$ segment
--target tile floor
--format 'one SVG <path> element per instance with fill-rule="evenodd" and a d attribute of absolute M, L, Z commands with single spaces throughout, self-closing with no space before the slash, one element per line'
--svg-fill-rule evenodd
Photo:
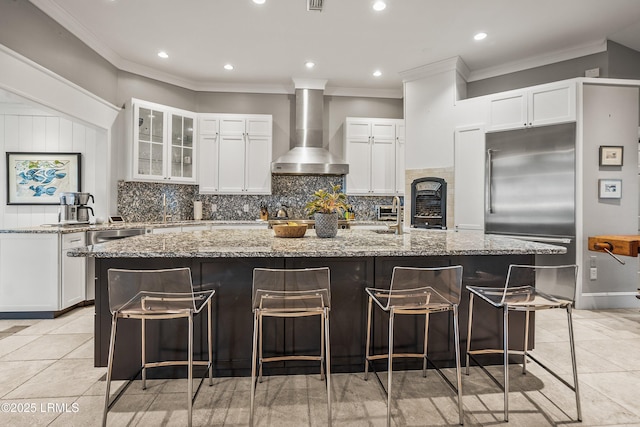
<path fill-rule="evenodd" d="M 0 426 L 100 426 L 103 401 L 105 368 L 93 368 L 93 307 L 84 307 L 52 320 L 0 320 Z M 531 362 L 529 375 L 521 376 L 517 366 L 512 366 L 509 425 L 533 427 L 572 424 L 588 426 L 640 426 L 640 406 L 637 401 L 640 384 L 640 310 L 577 311 L 574 317 L 584 422 L 577 424 L 574 395 L 555 379 Z M 326 405 L 324 383 L 316 376 L 268 377 L 258 387 L 256 416 L 257 426 L 326 426 Z M 453 394 L 434 373 L 423 379 L 418 372 L 398 372 L 394 377 L 393 424 L 397 426 L 424 426 L 457 425 L 457 407 Z M 108 424 L 114 426 L 135 426 L 186 425 L 186 385 L 184 380 L 153 380 L 144 392 L 135 382 L 111 410 Z M 386 417 L 385 398 L 374 378 L 365 382 L 360 374 L 333 374 L 333 426 L 384 426 Z M 247 426 L 249 418 L 249 397 L 250 381 L 246 378 L 215 378 L 213 387 L 203 386 L 194 406 L 194 426 Z M 463 376 L 463 396 L 466 425 L 502 425 L 502 392 L 477 368 L 472 368 L 471 376 Z M 572 375 L 563 312 L 547 311 L 536 316 L 538 356 L 568 378 Z M 113 391 L 123 382 L 114 382 Z"/>

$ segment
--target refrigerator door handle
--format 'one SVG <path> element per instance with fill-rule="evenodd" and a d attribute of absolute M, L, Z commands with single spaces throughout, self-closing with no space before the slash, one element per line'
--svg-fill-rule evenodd
<path fill-rule="evenodd" d="M 487 187 L 485 192 L 486 196 L 486 202 L 487 210 L 489 214 L 494 214 L 493 209 L 492 190 L 491 192 L 492 184 L 492 178 L 493 162 L 492 155 L 494 150 L 490 149 L 487 149 L 487 166 L 486 164 L 487 174 L 486 180 L 485 182 Z"/>

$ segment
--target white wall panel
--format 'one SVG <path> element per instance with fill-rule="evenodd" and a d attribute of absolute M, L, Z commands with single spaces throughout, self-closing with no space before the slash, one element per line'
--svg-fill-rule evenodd
<path fill-rule="evenodd" d="M 20 151 L 38 151 L 34 148 L 33 133 L 33 116 L 19 116 L 19 141 Z"/>

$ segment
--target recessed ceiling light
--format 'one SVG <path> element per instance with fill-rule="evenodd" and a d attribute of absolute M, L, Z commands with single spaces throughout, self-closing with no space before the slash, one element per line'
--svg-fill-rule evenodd
<path fill-rule="evenodd" d="M 161 51 L 156 54 L 161 58 L 165 59 L 169 57 L 169 56 L 165 51 Z"/>
<path fill-rule="evenodd" d="M 382 73 L 380 70 L 376 70 L 373 72 L 373 76 L 375 77 L 379 77 L 383 74 Z"/>
<path fill-rule="evenodd" d="M 254 0 L 252 1 L 256 4 L 264 4 L 266 0 Z"/>
<path fill-rule="evenodd" d="M 307 61 L 305 64 L 306 68 L 310 69 L 315 67 L 315 63 L 312 61 Z"/>
<path fill-rule="evenodd" d="M 483 32 L 480 32 L 476 34 L 475 33 L 474 38 L 477 42 L 478 41 L 485 39 L 487 37 L 487 33 Z"/>
<path fill-rule="evenodd" d="M 233 70 L 234 68 L 234 66 L 230 64 L 226 64 L 225 66 L 224 64 L 224 69 L 227 70 Z"/>
<path fill-rule="evenodd" d="M 385 9 L 386 7 L 386 3 L 383 1 L 376 1 L 373 5 L 373 9 L 376 11 L 381 11 Z"/>

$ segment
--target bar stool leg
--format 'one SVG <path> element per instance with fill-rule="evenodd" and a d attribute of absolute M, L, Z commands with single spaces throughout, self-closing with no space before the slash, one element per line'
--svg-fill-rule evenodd
<path fill-rule="evenodd" d="M 190 312 L 188 319 L 188 329 L 189 333 L 188 340 L 188 426 L 191 427 L 192 425 L 193 387 L 193 312 Z"/>
<path fill-rule="evenodd" d="M 462 397 L 462 385 L 460 359 L 460 344 L 459 335 L 458 312 L 458 305 L 453 305 L 454 336 L 455 342 L 456 367 L 457 387 L 458 400 L 459 418 L 459 422 L 462 426 L 464 422 L 464 417 Z"/>
<path fill-rule="evenodd" d="M 325 362 L 326 370 L 326 383 L 327 391 L 328 413 L 328 426 L 331 427 L 332 423 L 332 409 L 331 390 L 331 386 L 330 375 L 331 371 L 330 346 L 330 337 L 329 310 L 325 307 L 323 318 L 325 339 L 326 353 L 326 364 Z"/>
<path fill-rule="evenodd" d="M 325 378 L 324 370 L 325 356 L 325 329 L 324 325 L 325 323 L 324 314 L 322 314 L 321 317 L 321 323 L 320 327 L 321 331 L 320 332 L 321 336 L 320 351 L 321 351 L 320 358 L 320 378 L 322 382 Z"/>
<path fill-rule="evenodd" d="M 573 375 L 574 379 L 574 385 L 576 397 L 577 415 L 578 421 L 582 421 L 582 417 L 579 390 L 576 357 L 575 350 L 575 344 L 573 327 L 572 318 L 572 306 L 568 304 L 567 309 L 568 326 L 570 342 L 572 362 Z"/>
<path fill-rule="evenodd" d="M 389 316 L 389 333 L 388 368 L 388 375 L 387 398 L 387 426 L 389 427 L 391 424 L 391 409 L 392 387 L 392 378 L 393 356 L 394 315 L 394 311 L 392 307 Z"/>
<path fill-rule="evenodd" d="M 146 391 L 146 322 L 143 317 L 141 320 L 141 356 L 142 368 L 141 373 L 142 385 L 142 389 Z"/>
<path fill-rule="evenodd" d="M 212 327 L 211 304 L 211 300 L 209 300 L 207 304 L 208 324 L 208 348 L 209 366 L 210 364 L 209 371 L 209 386 L 213 386 L 212 375 L 213 368 L 212 345 Z"/>
<path fill-rule="evenodd" d="M 258 320 L 259 326 L 258 324 L 259 344 L 259 350 L 258 363 L 259 365 L 258 380 L 262 384 L 263 364 L 263 319 L 262 315 L 258 315 Z"/>
<path fill-rule="evenodd" d="M 256 383 L 256 370 L 258 343 L 258 338 L 259 330 L 258 332 L 259 323 L 258 318 L 260 314 L 256 311 L 254 314 L 254 322 L 253 341 L 252 346 L 251 369 L 251 381 L 250 410 L 250 426 L 253 426 L 254 408 L 255 395 Z"/>
<path fill-rule="evenodd" d="M 527 355 L 528 345 L 529 333 L 530 315 L 530 311 L 527 310 L 525 313 L 525 326 L 524 337 L 523 360 L 523 365 L 522 374 L 526 374 Z"/>
<path fill-rule="evenodd" d="M 470 370 L 470 358 L 469 354 L 470 350 L 472 325 L 473 309 L 474 296 L 473 293 L 470 293 L 469 305 L 468 316 L 468 328 L 467 332 L 466 351 L 466 355 L 465 374 L 469 376 Z"/>
<path fill-rule="evenodd" d="M 367 327 L 366 345 L 365 358 L 365 366 L 364 381 L 368 380 L 369 361 L 370 351 L 371 332 L 372 304 L 372 299 L 369 295 L 368 302 Z"/>
<path fill-rule="evenodd" d="M 504 374 L 504 421 L 507 422 L 508 420 L 508 404 L 509 382 L 509 375 L 508 370 L 509 366 L 508 349 L 508 321 L 509 317 L 508 308 L 506 305 L 503 305 L 503 352 Z"/>
<path fill-rule="evenodd" d="M 429 317 L 429 313 L 425 314 L 425 326 L 424 335 L 423 368 L 423 377 L 426 378 L 427 372 L 427 353 L 428 339 Z"/>
<path fill-rule="evenodd" d="M 110 395 L 110 388 L 112 375 L 114 355 L 115 345 L 116 332 L 117 320 L 117 314 L 113 314 L 112 319 L 108 362 L 106 382 L 106 386 L 104 410 L 103 415 L 102 426 L 106 427 L 107 415 L 109 405 Z"/>

